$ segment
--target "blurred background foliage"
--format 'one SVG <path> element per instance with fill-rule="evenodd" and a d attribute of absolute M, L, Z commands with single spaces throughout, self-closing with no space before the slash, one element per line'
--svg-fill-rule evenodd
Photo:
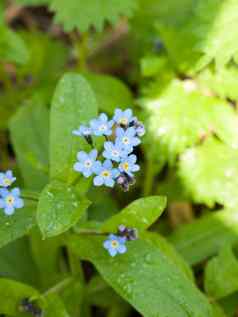
<path fill-rule="evenodd" d="M 135 113 L 146 123 L 147 133 L 140 149 L 141 171 L 136 186 L 129 194 L 92 189 L 89 195 L 94 204 L 89 208 L 89 219 L 95 222 L 103 221 L 117 212 L 133 199 L 153 194 L 166 195 L 168 199 L 167 210 L 151 230 L 165 235 L 193 269 L 197 284 L 208 296 L 214 307 L 214 317 L 235 316 L 238 311 L 238 265 L 237 256 L 238 234 L 238 120 L 237 108 L 238 92 L 238 2 L 234 0 L 136 0 L 66 0 L 0 0 L 0 140 L 1 170 L 13 169 L 18 176 L 19 185 L 28 189 L 39 191 L 48 183 L 49 157 L 48 149 L 49 131 L 49 111 L 56 84 L 66 71 L 70 71 L 84 74 L 94 90 L 101 111 L 112 114 L 116 107 L 126 108 L 133 105 Z M 45 290 L 67 275 L 68 265 L 72 266 L 80 276 L 83 272 L 75 267 L 74 259 L 67 255 L 69 263 L 65 263 L 65 251 L 61 246 L 60 237 L 42 242 L 30 219 L 34 216 L 26 211 L 25 222 L 14 235 L 8 235 L 8 225 L 0 219 L 0 236 L 4 237 L 0 254 L 0 271 L 3 275 Z M 128 304 L 108 286 L 99 275 L 94 275 L 86 286 L 81 283 L 76 283 L 60 295 L 61 299 L 54 295 L 49 301 L 57 302 L 60 313 L 55 310 L 52 316 L 69 316 L 62 310 L 67 309 L 71 316 L 90 316 L 89 307 L 93 307 L 91 316 L 123 317 L 137 315 Z M 7 245 L 11 241 L 21 237 L 31 230 L 30 238 L 23 238 Z M 88 265 L 85 272 L 90 276 L 92 268 Z M 61 298 L 67 307 L 62 309 Z M 72 294 L 77 294 L 77 304 Z M 79 309 L 79 297 L 82 302 Z M 14 221 L 22 222 L 17 217 Z"/>

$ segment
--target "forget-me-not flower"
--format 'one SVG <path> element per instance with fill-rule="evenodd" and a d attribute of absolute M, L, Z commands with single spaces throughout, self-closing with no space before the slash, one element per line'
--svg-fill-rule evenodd
<path fill-rule="evenodd" d="M 136 137 L 136 129 L 133 127 L 129 127 L 129 128 L 125 130 L 121 128 L 117 128 L 116 131 L 116 142 L 120 143 L 122 144 L 124 149 L 128 151 L 128 153 L 132 152 L 134 147 L 140 144 L 140 139 Z"/>
<path fill-rule="evenodd" d="M 90 136 L 92 133 L 92 129 L 90 127 L 83 125 L 82 125 L 78 128 L 80 129 L 73 130 L 73 132 L 72 133 L 77 136 L 81 136 L 86 137 Z"/>
<path fill-rule="evenodd" d="M 106 160 L 102 165 L 101 161 L 96 167 L 94 171 L 97 176 L 94 179 L 94 185 L 97 186 L 105 185 L 108 187 L 113 187 L 115 183 L 115 179 L 119 174 L 119 173 L 118 169 L 114 168 L 113 167 L 112 163 L 110 160 Z"/>
<path fill-rule="evenodd" d="M 133 119 L 133 113 L 131 109 L 127 109 L 124 111 L 120 109 L 116 109 L 115 112 L 113 119 L 118 125 L 126 126 L 130 125 L 129 124 Z"/>
<path fill-rule="evenodd" d="M 24 202 L 23 199 L 20 198 L 20 192 L 19 188 L 15 188 L 11 190 L 7 190 L 5 187 L 4 189 L 0 189 L 0 208 L 3 208 L 6 215 L 12 215 L 16 209 L 22 208 L 24 206 Z"/>
<path fill-rule="evenodd" d="M 109 141 L 104 143 L 104 147 L 103 156 L 107 159 L 109 159 L 116 162 L 120 162 L 122 158 L 127 156 L 128 154 L 128 153 L 123 147 L 121 143 L 117 142 L 114 144 L 113 142 L 109 142 Z"/>
<path fill-rule="evenodd" d="M 119 252 L 119 254 L 124 254 L 127 250 L 127 248 L 125 244 L 126 242 L 126 238 L 124 237 L 117 236 L 113 234 L 109 234 L 108 238 L 103 244 L 104 247 L 109 253 L 112 257 L 116 256 Z"/>
<path fill-rule="evenodd" d="M 9 170 L 4 173 L 0 173 L 0 186 L 5 187 L 5 188 L 11 186 L 13 182 L 14 183 L 16 179 L 13 175 L 13 172 Z"/>
<path fill-rule="evenodd" d="M 122 160 L 120 164 L 119 163 L 119 168 L 120 172 L 124 172 L 130 176 L 131 177 L 133 177 L 133 173 L 139 171 L 140 168 L 139 165 L 135 164 L 137 159 L 136 155 L 133 154 L 123 159 Z"/>
<path fill-rule="evenodd" d="M 94 135 L 99 136 L 104 136 L 102 135 L 109 136 L 112 134 L 112 127 L 114 123 L 111 119 L 111 121 L 108 121 L 108 118 L 106 114 L 102 113 L 97 119 L 94 119 L 90 121 L 90 126 Z"/>
<path fill-rule="evenodd" d="M 82 151 L 78 152 L 77 156 L 78 162 L 77 161 L 74 165 L 74 170 L 81 173 L 86 177 L 88 177 L 92 175 L 94 171 L 100 163 L 99 161 L 96 161 L 97 155 L 98 153 L 96 149 L 93 149 L 88 155 L 86 152 Z"/>

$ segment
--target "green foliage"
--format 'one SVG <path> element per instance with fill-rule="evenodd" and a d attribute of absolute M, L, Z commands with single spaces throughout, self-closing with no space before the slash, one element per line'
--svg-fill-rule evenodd
<path fill-rule="evenodd" d="M 66 185 L 57 181 L 53 181 L 53 182 L 46 186 L 41 195 L 39 200 L 37 214 L 37 219 L 39 226 L 44 238 L 53 236 L 58 235 L 66 231 L 77 222 L 86 210 L 91 203 L 85 198 L 80 198 L 74 188 Z"/>
<path fill-rule="evenodd" d="M 1 61 L 5 62 L 9 62 L 19 64 L 25 64 L 28 60 L 29 56 L 27 48 L 25 43 L 21 37 L 16 33 L 12 31 L 4 25 L 0 25 L 0 57 Z"/>
<path fill-rule="evenodd" d="M 155 221 L 161 214 L 163 212 L 166 205 L 166 197 L 150 196 L 152 197 L 142 198 L 135 201 L 121 211 L 121 212 L 107 220 L 102 226 L 102 230 L 106 232 L 112 232 L 117 230 L 118 226 L 122 224 L 128 227 L 133 227 L 133 226 L 139 230 L 144 230 L 151 226 Z"/>
<path fill-rule="evenodd" d="M 234 254 L 231 247 L 227 246 L 220 250 L 218 255 L 209 261 L 206 267 L 205 272 L 205 288 L 207 293 L 213 298 L 217 299 L 228 296 L 238 290 L 238 263 L 237 259 Z"/>
<path fill-rule="evenodd" d="M 121 15 L 131 16 L 136 7 L 136 1 L 130 0 L 122 0 L 119 2 L 115 0 L 103 0 L 100 2 L 94 0 L 90 0 L 85 3 L 81 0 L 69 0 L 67 3 L 63 0 L 52 0 L 51 9 L 56 12 L 55 22 L 62 23 L 66 31 L 70 31 L 75 28 L 77 28 L 82 32 L 86 31 L 91 27 L 89 26 L 94 26 L 97 31 L 102 31 L 105 22 L 109 22 L 113 24 L 117 22 Z"/>
<path fill-rule="evenodd" d="M 104 238 L 98 237 L 81 237 L 73 237 L 69 240 L 69 244 L 73 251 L 83 259 L 91 261 L 103 277 L 118 293 L 135 307 L 138 311 L 147 316 L 154 316 L 158 313 L 161 317 L 170 315 L 177 316 L 186 316 L 189 314 L 193 316 L 212 316 L 211 308 L 205 298 L 183 274 L 179 270 L 176 266 L 172 265 L 159 249 L 142 239 L 130 244 L 127 253 L 121 257 L 115 259 L 108 257 L 108 254 L 101 247 Z"/>
<path fill-rule="evenodd" d="M 52 179 L 57 178 L 70 182 L 74 178 L 73 165 L 76 159 L 76 155 L 78 151 L 87 149 L 87 145 L 85 141 L 80 138 L 75 137 L 72 133 L 73 130 L 78 128 L 81 124 L 85 124 L 91 119 L 97 115 L 97 102 L 93 91 L 87 81 L 82 76 L 74 74 L 66 74 L 61 80 L 57 86 L 53 99 L 50 117 L 50 175 Z"/>
<path fill-rule="evenodd" d="M 205 203 L 210 206 L 213 206 L 216 202 L 229 207 L 235 207 L 237 203 L 237 175 L 238 171 L 236 162 L 238 158 L 238 154 L 237 151 L 225 145 L 213 138 L 209 138 L 200 146 L 187 150 L 181 158 L 179 165 L 179 173 L 184 185 L 191 194 L 193 198 L 196 202 Z"/>
<path fill-rule="evenodd" d="M 238 21 L 235 13 L 237 9 L 237 2 L 234 0 L 200 0 L 195 3 L 191 0 L 184 0 L 181 2 L 171 1 L 160 1 L 160 15 L 157 24 L 158 30 L 161 37 L 164 41 L 170 57 L 176 66 L 182 71 L 196 71 L 205 66 L 213 60 L 215 60 L 216 66 L 219 68 L 227 64 L 237 52 L 238 48 L 234 43 L 237 36 L 237 29 Z"/>
<path fill-rule="evenodd" d="M 34 98 L 28 104 L 21 108 L 19 110 L 12 118 L 10 122 L 10 128 L 11 138 L 14 148 L 24 181 L 26 187 L 35 190 L 41 190 L 48 181 L 48 172 L 49 156 L 48 152 L 49 144 L 49 112 L 47 108 L 43 106 L 41 102 L 38 98 Z"/>

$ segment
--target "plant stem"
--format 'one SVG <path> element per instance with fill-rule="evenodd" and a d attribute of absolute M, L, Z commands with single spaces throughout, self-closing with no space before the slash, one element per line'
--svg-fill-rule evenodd
<path fill-rule="evenodd" d="M 151 194 L 153 185 L 154 173 L 154 165 L 147 157 L 145 172 L 146 170 L 145 177 L 143 193 L 143 196 L 147 196 Z"/>
<path fill-rule="evenodd" d="M 39 200 L 39 193 L 35 192 L 27 191 L 28 190 L 23 190 L 21 196 L 21 197 L 25 199 L 34 201 L 38 202 Z"/>
<path fill-rule="evenodd" d="M 49 289 L 44 293 L 43 294 L 44 297 L 50 294 L 54 293 L 58 293 L 64 289 L 73 282 L 74 278 L 75 277 L 70 277 L 66 278 L 57 284 L 53 286 L 53 287 Z"/>

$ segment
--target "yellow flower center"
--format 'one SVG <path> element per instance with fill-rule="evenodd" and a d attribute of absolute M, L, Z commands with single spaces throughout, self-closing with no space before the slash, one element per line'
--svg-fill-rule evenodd
<path fill-rule="evenodd" d="M 109 172 L 111 171 L 105 170 L 100 174 L 104 177 L 110 177 L 111 173 Z"/>
<path fill-rule="evenodd" d="M 14 196 L 10 195 L 6 197 L 6 202 L 8 205 L 12 205 L 13 204 L 15 200 Z"/>
<path fill-rule="evenodd" d="M 100 131 L 105 131 L 106 129 L 106 125 L 104 124 L 102 124 L 99 128 Z"/>
<path fill-rule="evenodd" d="M 91 160 L 86 160 L 84 164 L 86 168 L 90 168 L 92 165 L 92 164 Z"/>
<path fill-rule="evenodd" d="M 113 248 L 117 248 L 119 244 L 117 240 L 113 240 L 111 241 L 111 245 Z"/>
<path fill-rule="evenodd" d="M 129 138 L 128 137 L 124 137 L 122 141 L 123 141 L 124 144 L 129 144 Z"/>
<path fill-rule="evenodd" d="M 129 167 L 129 166 L 128 162 L 126 162 L 122 164 L 122 168 L 126 171 L 128 171 Z"/>
<path fill-rule="evenodd" d="M 123 125 L 127 125 L 128 123 L 128 119 L 126 117 L 122 117 L 119 121 L 119 123 Z"/>
<path fill-rule="evenodd" d="M 3 183 L 6 187 L 7 186 L 11 185 L 11 180 L 7 178 L 4 178 Z"/>

